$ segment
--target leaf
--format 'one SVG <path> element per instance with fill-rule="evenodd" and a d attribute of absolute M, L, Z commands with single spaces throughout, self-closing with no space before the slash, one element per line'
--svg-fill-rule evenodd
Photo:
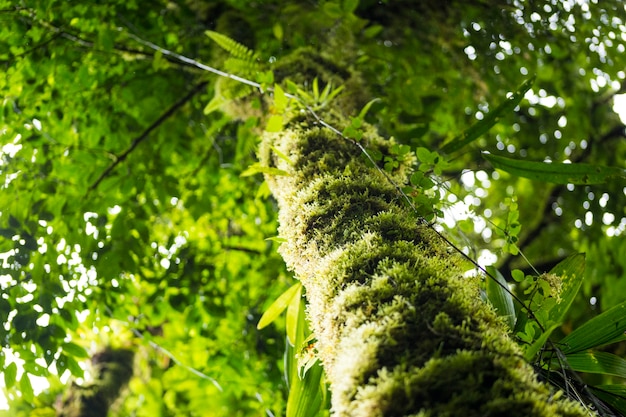
<path fill-rule="evenodd" d="M 301 289 L 302 284 L 299 282 L 293 285 L 277 298 L 264 313 L 258 323 L 257 329 L 261 329 L 272 323 L 288 306 L 294 297 L 298 294 Z"/>
<path fill-rule="evenodd" d="M 322 384 L 323 368 L 318 362 L 307 371 L 302 379 L 296 378 L 289 391 L 286 415 L 288 417 L 312 417 L 316 416 L 324 402 L 325 391 Z"/>
<path fill-rule="evenodd" d="M 613 342 L 617 339 L 623 338 L 626 327 L 626 302 L 623 302 L 592 319 L 586 322 L 560 341 L 561 349 L 564 354 L 569 354 L 584 351 L 588 349 L 601 346 Z"/>
<path fill-rule="evenodd" d="M 30 379 L 27 373 L 23 373 L 20 382 L 20 386 L 19 386 L 21 394 L 22 394 L 22 398 L 28 402 L 32 402 L 34 398 L 34 393 Z"/>
<path fill-rule="evenodd" d="M 298 288 L 295 295 L 291 299 L 287 308 L 286 325 L 286 331 L 289 341 L 294 344 L 297 349 L 299 346 L 295 344 L 297 337 L 298 328 L 299 324 L 298 319 L 301 309 L 304 310 L 304 303 L 302 300 L 302 286 L 300 282 Z"/>
<path fill-rule="evenodd" d="M 84 374 L 84 370 L 80 366 L 78 362 L 72 357 L 67 357 L 66 359 L 67 363 L 67 367 L 70 371 L 73 376 L 82 378 Z"/>
<path fill-rule="evenodd" d="M 265 128 L 265 131 L 273 133 L 282 131 L 283 129 L 284 120 L 282 115 L 278 115 L 274 114 L 276 115 L 271 115 L 269 119 Z"/>
<path fill-rule="evenodd" d="M 246 61 L 252 61 L 255 57 L 253 51 L 231 38 L 227 36 L 217 32 L 208 30 L 204 33 L 221 47 L 234 57 Z"/>
<path fill-rule="evenodd" d="M 5 389 L 9 389 L 13 387 L 16 381 L 17 371 L 17 366 L 15 362 L 11 362 L 3 371 L 4 375 Z"/>
<path fill-rule="evenodd" d="M 565 315 L 569 309 L 579 290 L 584 278 L 585 262 L 585 254 L 579 253 L 569 256 L 550 270 L 549 274 L 553 274 L 559 276 L 561 280 L 561 289 L 560 300 L 549 312 L 549 322 L 560 325 L 563 321 Z"/>
<path fill-rule="evenodd" d="M 267 167 L 263 166 L 258 163 L 255 163 L 250 166 L 244 171 L 239 176 L 244 177 L 250 176 L 261 173 L 263 174 L 274 175 L 288 176 L 289 174 L 288 172 L 277 168 Z"/>
<path fill-rule="evenodd" d="M 579 185 L 598 184 L 602 184 L 619 178 L 622 179 L 626 178 L 626 170 L 616 167 L 612 167 L 580 163 L 578 164 L 552 163 L 521 160 L 483 153 L 483 158 L 490 162 L 493 167 L 517 176 L 539 181 L 560 184 L 575 184 Z"/>
<path fill-rule="evenodd" d="M 460 135 L 454 138 L 441 149 L 441 152 L 449 154 L 458 150 L 472 142 L 488 131 L 492 127 L 500 120 L 501 116 L 507 113 L 512 112 L 523 98 L 525 94 L 531 87 L 535 80 L 535 76 L 523 82 L 519 89 L 492 111 L 487 114 L 484 119 L 473 125 Z"/>
<path fill-rule="evenodd" d="M 622 384 L 615 384 L 613 385 L 606 385 L 590 386 L 591 391 L 600 399 L 622 414 L 626 415 L 626 387 Z"/>
<path fill-rule="evenodd" d="M 530 362 L 534 359 L 539 350 L 544 346 L 552 332 L 560 326 L 557 324 L 552 324 L 550 327 L 546 328 L 544 332 L 540 336 L 540 337 L 528 346 L 524 355 L 525 359 Z"/>
<path fill-rule="evenodd" d="M 616 355 L 606 352 L 581 352 L 565 355 L 568 365 L 575 371 L 580 372 L 600 374 L 617 376 L 622 378 L 626 378 L 626 360 Z"/>
<path fill-rule="evenodd" d="M 499 316 L 504 318 L 510 330 L 515 329 L 516 319 L 516 314 L 512 295 L 508 289 L 508 285 L 505 279 L 499 271 L 492 266 L 487 267 L 487 271 L 491 276 L 487 277 L 486 288 L 487 296 Z"/>
<path fill-rule="evenodd" d="M 358 116 L 358 119 L 363 120 L 365 117 L 367 113 L 373 104 L 380 100 L 379 98 L 375 98 L 366 103 L 365 105 L 361 110 Z"/>
<path fill-rule="evenodd" d="M 286 108 L 288 103 L 288 99 L 285 94 L 284 90 L 282 88 L 279 84 L 275 84 L 274 89 L 274 104 L 276 111 L 280 113 L 284 112 Z"/>
<path fill-rule="evenodd" d="M 89 357 L 89 355 L 86 350 L 82 347 L 74 343 L 70 342 L 68 343 L 63 343 L 61 346 L 64 351 L 69 354 L 75 357 L 81 358 L 85 358 Z"/>

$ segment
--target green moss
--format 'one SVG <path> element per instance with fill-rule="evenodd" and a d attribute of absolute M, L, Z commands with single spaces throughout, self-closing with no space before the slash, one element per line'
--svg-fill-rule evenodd
<path fill-rule="evenodd" d="M 526 415 L 533 416 L 584 415 L 582 410 L 565 401 L 552 402 L 550 389 L 536 380 L 532 367 L 523 361 L 521 353 L 494 312 L 480 300 L 477 280 L 463 277 L 460 259 L 433 230 L 419 224 L 387 179 L 364 159 L 354 144 L 327 130 L 316 127 L 313 120 L 301 117 L 288 124 L 285 131 L 264 135 L 260 149 L 261 163 L 286 171 L 289 175 L 265 177 L 279 204 L 280 235 L 286 239 L 279 249 L 289 267 L 294 270 L 306 289 L 310 322 L 318 341 L 317 346 L 332 388 L 332 407 L 336 416 L 468 415 Z M 392 142 L 381 139 L 366 123 L 363 142 L 367 148 L 388 154 Z M 412 166 L 409 158 L 390 175 L 398 184 L 404 183 Z M 337 127 L 347 122 L 337 113 L 328 113 L 322 117 L 331 119 Z"/>

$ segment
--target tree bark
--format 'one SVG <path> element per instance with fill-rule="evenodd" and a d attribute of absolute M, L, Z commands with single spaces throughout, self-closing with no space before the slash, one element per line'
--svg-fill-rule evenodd
<path fill-rule="evenodd" d="M 286 240 L 279 251 L 305 288 L 310 322 L 317 340 L 317 347 L 331 387 L 333 414 L 340 416 L 587 416 L 582 408 L 537 380 L 535 373 L 490 307 L 481 300 L 476 279 L 464 277 L 460 259 L 428 225 L 422 225 L 401 199 L 393 185 L 366 160 L 354 144 L 316 123 L 315 118 L 300 115 L 289 122 L 281 133 L 264 133 L 260 149 L 262 164 L 285 171 L 288 175 L 265 175 L 279 206 L 280 236 Z M 363 144 L 388 156 L 392 141 L 380 138 L 373 127 L 365 125 Z M 413 160 L 407 160 L 389 175 L 399 183 L 406 183 Z M 322 117 L 340 129 L 348 123 L 342 115 L 327 112 Z"/>

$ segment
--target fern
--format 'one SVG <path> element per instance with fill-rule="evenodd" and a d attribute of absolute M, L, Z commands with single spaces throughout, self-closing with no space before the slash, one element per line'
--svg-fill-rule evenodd
<path fill-rule="evenodd" d="M 217 32 L 206 30 L 205 34 L 215 42 L 223 49 L 230 54 L 230 57 L 225 64 L 228 68 L 228 70 L 235 71 L 242 73 L 251 73 L 259 70 L 259 58 L 256 52 L 243 45 L 231 38 L 227 36 Z"/>
<path fill-rule="evenodd" d="M 257 79 L 262 77 L 263 73 L 258 54 L 254 51 L 225 35 L 214 31 L 205 31 L 206 35 L 230 55 L 224 62 L 224 69 L 230 73 L 238 76 Z M 216 90 L 213 98 L 204 109 L 204 113 L 208 114 L 222 107 L 230 101 L 243 98 L 254 92 L 254 88 L 239 83 L 231 79 L 220 79 L 216 84 Z"/>

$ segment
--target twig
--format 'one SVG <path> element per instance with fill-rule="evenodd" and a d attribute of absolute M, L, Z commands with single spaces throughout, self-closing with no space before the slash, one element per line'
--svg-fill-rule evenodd
<path fill-rule="evenodd" d="M 128 157 L 130 153 L 134 151 L 136 147 L 148 137 L 150 133 L 162 124 L 166 120 L 170 117 L 181 107 L 185 104 L 207 85 L 208 81 L 203 81 L 195 86 L 191 91 L 168 109 L 154 122 L 139 136 L 133 140 L 130 146 L 120 155 L 116 159 L 113 163 L 106 168 L 98 178 L 88 189 L 88 193 L 96 189 L 101 182 L 122 162 Z"/>

